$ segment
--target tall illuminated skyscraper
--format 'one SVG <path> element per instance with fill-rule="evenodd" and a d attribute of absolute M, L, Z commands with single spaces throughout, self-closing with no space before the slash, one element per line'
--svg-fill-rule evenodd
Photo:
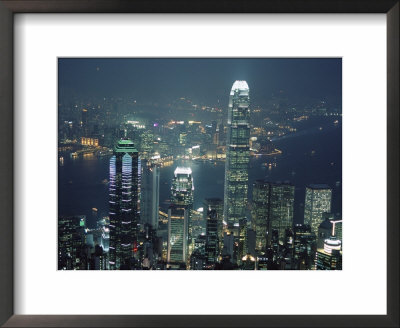
<path fill-rule="evenodd" d="M 120 269 L 132 269 L 134 251 L 137 241 L 139 217 L 139 206 L 140 162 L 138 152 L 134 146 L 133 142 L 129 140 L 119 140 L 114 150 L 113 155 L 110 160 L 109 175 L 110 179 L 109 184 L 109 214 L 110 222 L 109 227 L 110 231 L 109 262 L 111 270 Z"/>
<path fill-rule="evenodd" d="M 183 207 L 185 207 L 187 210 L 189 230 L 189 240 L 191 237 L 191 223 L 193 207 L 193 200 L 194 186 L 192 176 L 192 172 L 191 168 L 187 167 L 177 167 L 174 172 L 174 177 L 172 181 L 171 192 L 171 204 Z"/>
<path fill-rule="evenodd" d="M 246 205 L 248 197 L 248 171 L 250 152 L 249 142 L 250 132 L 249 88 L 246 81 L 235 81 L 230 92 L 228 114 L 228 122 L 226 150 L 225 176 L 224 191 L 224 219 L 228 225 L 238 224 L 240 219 L 245 218 Z"/>
<path fill-rule="evenodd" d="M 306 187 L 305 201 L 304 216 L 304 224 L 311 226 L 311 232 L 317 235 L 319 226 L 323 220 L 323 213 L 330 213 L 331 209 L 332 189 L 328 185 L 322 184 L 314 184 Z"/>
<path fill-rule="evenodd" d="M 193 208 L 193 194 L 194 188 L 192 176 L 192 172 L 191 168 L 187 167 L 177 167 L 174 172 L 174 177 L 172 182 L 171 191 L 171 204 L 177 205 L 186 206 L 191 209 Z"/>

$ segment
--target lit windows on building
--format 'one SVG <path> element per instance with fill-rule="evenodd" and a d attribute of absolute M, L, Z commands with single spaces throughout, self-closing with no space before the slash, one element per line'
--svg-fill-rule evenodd
<path fill-rule="evenodd" d="M 335 231 L 335 224 L 333 224 L 332 229 L 332 233 L 330 237 L 325 240 L 323 248 L 319 248 L 316 253 L 315 268 L 317 270 L 342 270 L 342 248 L 341 241 L 336 238 Z"/>
<path fill-rule="evenodd" d="M 295 186 L 288 183 L 271 183 L 270 195 L 269 204 L 269 232 L 273 230 L 277 230 L 279 235 L 279 240 L 284 241 L 285 234 L 285 230 L 291 228 L 293 224 L 294 206 Z"/>
<path fill-rule="evenodd" d="M 208 212 L 206 223 L 206 239 L 205 252 L 207 260 L 207 264 L 209 269 L 213 268 L 213 267 L 218 260 L 219 250 L 218 222 L 218 214 L 214 209 Z"/>
<path fill-rule="evenodd" d="M 249 88 L 246 81 L 235 81 L 230 92 L 228 114 L 228 129 L 226 147 L 225 178 L 224 189 L 224 220 L 231 225 L 238 223 L 240 219 L 245 217 L 246 208 L 248 196 L 248 171 L 250 152 L 249 142 L 250 132 Z"/>
<path fill-rule="evenodd" d="M 92 146 L 97 146 L 95 147 L 99 146 L 99 139 L 97 138 L 81 137 L 81 145 Z"/>
<path fill-rule="evenodd" d="M 262 180 L 257 180 L 253 185 L 253 195 L 252 218 L 252 226 L 255 231 L 256 235 L 256 243 L 255 247 L 257 251 L 265 251 L 266 249 L 267 236 L 269 199 L 270 189 L 270 184 Z"/>
<path fill-rule="evenodd" d="M 194 187 L 191 168 L 187 167 L 177 167 L 174 172 L 174 177 L 172 181 L 171 192 L 171 203 L 174 205 L 183 206 L 187 208 L 188 215 L 189 233 L 189 238 L 191 238 L 191 221 L 193 214 L 192 212 L 193 208 L 193 199 Z"/>
<path fill-rule="evenodd" d="M 177 205 L 171 205 L 168 210 L 168 234 L 167 257 L 167 265 L 170 267 L 174 267 L 182 265 L 186 265 L 188 257 L 188 211 L 186 207 Z"/>
<path fill-rule="evenodd" d="M 109 217 L 110 221 L 109 228 L 110 232 L 109 253 L 109 259 L 110 269 L 132 269 L 134 253 L 138 235 L 139 212 L 140 162 L 138 152 L 131 140 L 120 140 L 114 149 L 114 153 L 110 160 L 109 174 Z"/>
<path fill-rule="evenodd" d="M 323 219 L 323 213 L 327 213 L 331 212 L 331 208 L 332 190 L 328 185 L 314 185 L 306 186 L 305 204 L 304 211 L 304 224 L 311 226 L 311 230 L 316 236 L 318 233 L 318 226 L 322 223 Z"/>

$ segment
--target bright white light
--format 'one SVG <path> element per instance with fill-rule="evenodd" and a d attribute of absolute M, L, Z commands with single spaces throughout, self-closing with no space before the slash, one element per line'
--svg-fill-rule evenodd
<path fill-rule="evenodd" d="M 231 91 L 231 95 L 233 95 L 235 90 L 244 90 L 248 91 L 249 89 L 248 85 L 246 81 L 236 80 L 238 81 L 235 81 L 232 87 Z"/>
<path fill-rule="evenodd" d="M 192 172 L 191 168 L 187 167 L 177 167 L 174 172 L 175 176 L 177 176 L 177 174 L 188 174 L 186 175 L 192 174 Z"/>

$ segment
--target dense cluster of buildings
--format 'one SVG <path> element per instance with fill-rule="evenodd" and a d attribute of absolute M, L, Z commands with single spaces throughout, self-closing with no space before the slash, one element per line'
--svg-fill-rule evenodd
<path fill-rule="evenodd" d="M 182 269 L 199 270 L 337 270 L 342 268 L 342 219 L 331 213 L 332 189 L 327 185 L 310 185 L 306 187 L 304 203 L 304 224 L 294 224 L 295 186 L 287 182 L 277 182 L 258 180 L 253 183 L 252 203 L 249 203 L 249 162 L 251 154 L 251 140 L 249 87 L 245 81 L 235 81 L 230 92 L 227 127 L 224 131 L 225 165 L 224 199 L 214 198 L 205 199 L 202 213 L 193 208 L 195 184 L 190 167 L 177 167 L 171 180 L 170 206 L 162 212 L 159 205 L 160 165 L 149 146 L 154 140 L 150 132 L 141 134 L 141 150 L 137 149 L 134 142 L 129 139 L 126 130 L 114 147 L 109 164 L 109 216 L 101 219 L 95 229 L 88 229 L 84 216 L 59 217 L 58 240 L 59 269 L 102 270 Z M 221 128 L 216 124 L 211 127 L 216 154 L 221 141 Z M 178 147 L 186 147 L 188 136 L 184 128 L 179 133 Z M 82 144 L 98 145 L 99 140 L 92 140 L 88 137 L 82 137 Z M 194 145 L 188 153 L 193 157 L 202 155 Z M 160 147 L 160 158 L 169 154 Z M 250 205 L 251 217 L 245 216 Z M 81 123 L 86 126 L 84 114 Z M 196 122 L 191 124 L 196 130 Z"/>

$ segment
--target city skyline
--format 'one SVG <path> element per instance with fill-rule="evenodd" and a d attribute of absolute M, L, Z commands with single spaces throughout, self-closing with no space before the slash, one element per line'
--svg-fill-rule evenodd
<path fill-rule="evenodd" d="M 341 165 L 341 90 L 335 101 L 325 101 L 341 88 L 341 66 L 337 69 L 338 60 L 309 59 L 310 63 L 305 66 L 306 59 L 299 60 L 287 59 L 288 67 L 295 63 L 302 67 L 321 67 L 319 79 L 324 79 L 324 72 L 336 69 L 336 74 L 326 85 L 336 82 L 335 92 L 302 105 L 314 96 L 314 91 L 299 97 L 293 90 L 287 93 L 283 90 L 268 96 L 258 96 L 260 87 L 238 79 L 232 82 L 226 104 L 203 105 L 214 100 L 211 92 L 199 103 L 184 96 L 165 104 L 156 103 L 162 98 L 129 97 L 125 99 L 117 97 L 81 96 L 82 101 L 67 96 L 68 78 L 60 78 L 59 125 L 59 167 L 62 179 L 67 165 L 73 174 L 76 163 L 89 163 L 102 170 L 104 160 L 109 162 L 108 178 L 102 178 L 102 184 L 108 188 L 108 207 L 97 199 L 90 215 L 59 211 L 59 269 L 176 270 L 334 270 L 342 269 Z M 247 68 L 258 62 L 260 71 L 267 66 L 265 62 L 283 63 L 286 59 L 248 60 Z M 149 72 L 169 61 L 156 59 L 153 65 L 146 66 Z M 192 59 L 192 68 L 204 67 L 206 60 Z M 316 73 L 310 70 L 308 87 L 313 84 Z M 74 61 L 69 60 L 59 66 L 60 73 Z M 330 149 L 333 135 L 340 145 Z M 251 104 L 254 92 L 256 98 L 263 106 Z M 222 66 L 229 66 L 232 59 L 227 59 L 227 64 L 221 59 Z M 172 176 L 165 176 L 170 167 L 174 170 Z M 302 144 L 310 150 L 299 152 Z M 96 66 L 95 71 L 99 73 L 104 66 Z M 216 60 L 210 60 L 207 72 Z M 172 87 L 169 100 L 175 97 Z M 76 62 L 79 68 L 85 60 Z M 88 175 L 96 172 L 89 168 Z M 182 60 L 184 67 L 188 60 Z"/>

